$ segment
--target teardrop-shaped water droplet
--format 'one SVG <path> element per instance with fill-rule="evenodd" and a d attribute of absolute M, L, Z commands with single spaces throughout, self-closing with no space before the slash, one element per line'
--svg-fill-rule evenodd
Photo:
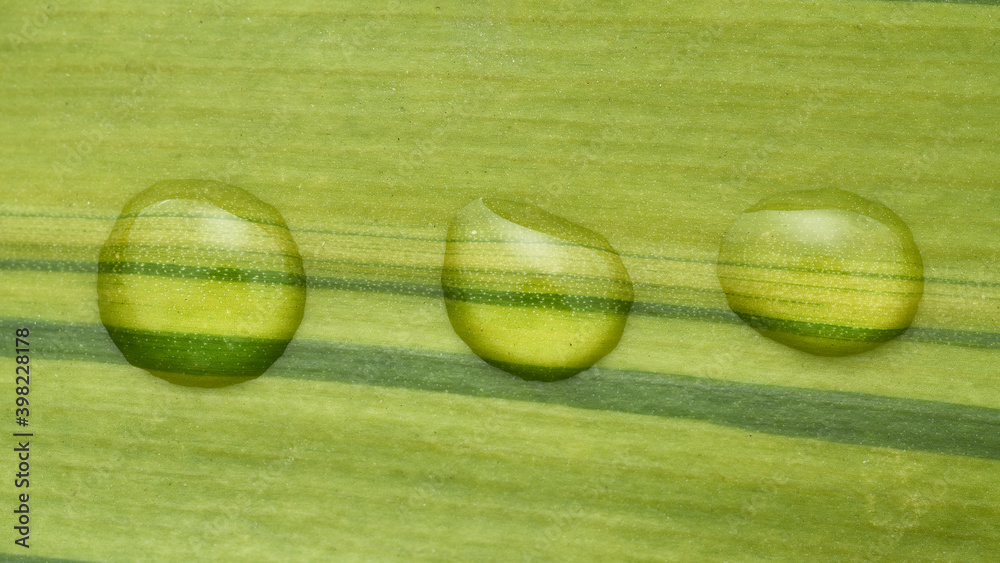
<path fill-rule="evenodd" d="M 448 314 L 455 331 L 477 355 L 490 364 L 526 379 L 548 381 L 562 380 L 588 368 L 618 345 L 633 301 L 632 282 L 618 254 L 601 235 L 530 205 L 500 200 L 479 200 L 463 208 L 452 221 L 448 233 L 442 282 Z"/>
<path fill-rule="evenodd" d="M 784 344 L 819 356 L 842 356 L 869 350 L 902 334 L 911 325 L 923 293 L 923 261 L 908 226 L 893 212 L 884 206 L 840 189 L 789 192 L 766 198 L 742 213 L 725 234 L 718 262 L 718 276 L 732 310 L 761 334 Z"/>
<path fill-rule="evenodd" d="M 98 292 L 101 320 L 128 362 L 170 382 L 191 386 L 220 387 L 259 377 L 284 351 L 302 320 L 306 293 L 304 271 L 298 249 L 279 211 L 239 188 L 208 180 L 163 181 L 133 197 L 125 206 L 100 254 Z"/>

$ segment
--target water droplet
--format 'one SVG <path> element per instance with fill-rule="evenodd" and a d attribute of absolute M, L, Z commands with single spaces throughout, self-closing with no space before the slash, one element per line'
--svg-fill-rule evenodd
<path fill-rule="evenodd" d="M 588 368 L 618 345 L 633 301 L 632 282 L 618 254 L 601 235 L 530 205 L 500 200 L 479 200 L 463 208 L 452 221 L 448 233 L 442 282 L 448 315 L 456 332 L 469 347 L 486 362 L 525 379 L 551 381 L 565 379 Z"/>
<path fill-rule="evenodd" d="M 763 335 L 797 349 L 821 356 L 842 356 L 870 350 L 902 334 L 911 325 L 923 293 L 923 262 L 910 230 L 900 217 L 884 206 L 840 189 L 789 192 L 766 198 L 742 213 L 725 234 L 719 255 L 718 276 L 732 310 Z"/>
<path fill-rule="evenodd" d="M 128 362 L 172 383 L 203 387 L 221 387 L 260 376 L 284 351 L 302 320 L 305 300 L 305 274 L 297 247 L 279 211 L 239 188 L 212 181 L 182 180 L 161 182 L 135 196 L 125 206 L 102 249 L 99 262 L 98 291 L 101 320 Z"/>

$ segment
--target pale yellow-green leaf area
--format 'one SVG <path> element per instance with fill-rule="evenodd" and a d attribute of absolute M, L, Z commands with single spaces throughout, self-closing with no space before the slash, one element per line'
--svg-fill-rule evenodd
<path fill-rule="evenodd" d="M 216 0 L 206 3 L 0 2 L 0 324 L 6 431 L 14 432 L 14 330 L 30 327 L 31 555 L 84 561 L 493 560 L 988 560 L 996 555 L 998 514 L 1000 295 L 1000 178 L 996 166 L 1000 135 L 1000 7 L 986 3 L 776 0 L 685 2 L 355 2 Z M 101 250 L 127 202 L 159 181 L 197 179 L 237 186 L 280 212 L 302 259 L 306 293 L 301 325 L 285 351 L 260 378 L 217 390 L 171 385 L 128 363 L 101 324 L 97 282 Z M 731 312 L 717 270 L 726 230 L 755 203 L 778 194 L 833 187 L 890 208 L 909 229 L 923 262 L 923 294 L 908 330 L 874 349 L 843 357 L 819 357 L 765 338 Z M 449 320 L 441 282 L 450 224 L 459 210 L 480 198 L 534 206 L 600 237 L 620 256 L 635 298 L 617 346 L 588 369 L 561 382 L 527 382 L 486 364 L 462 341 Z M 157 332 L 176 322 L 205 334 L 271 335 L 244 314 L 195 323 L 197 315 L 156 317 L 144 311 L 131 320 Z M 230 275 L 241 260 L 178 223 L 178 237 L 193 242 L 164 264 L 181 265 L 210 256 Z M 220 310 L 215 280 L 160 278 L 148 293 L 161 300 L 181 286 L 203 310 Z M 2 554 L 24 555 L 13 526 L 14 481 L 6 478 L 0 492 Z M 259 293 L 243 285 L 230 301 L 244 303 Z M 272 256 L 256 271 L 280 271 L 280 258 Z"/>
<path fill-rule="evenodd" d="M 84 362 L 45 362 L 53 384 L 40 394 L 47 437 L 37 442 L 46 455 L 44 485 L 39 485 L 38 512 L 46 514 L 37 539 L 52 555 L 89 560 L 299 560 L 332 558 L 531 559 L 541 560 L 620 559 L 750 559 L 807 553 L 823 559 L 919 559 L 945 544 L 957 549 L 947 555 L 966 560 L 987 557 L 993 540 L 999 500 L 993 483 L 996 462 L 759 435 L 701 423 L 579 410 L 553 406 L 372 387 L 263 378 L 208 394 L 139 376 L 130 368 L 117 366 L 94 372 Z M 133 532 L 108 533 L 110 524 Z M 107 406 L 105 395 L 119 397 L 118 403 Z"/>

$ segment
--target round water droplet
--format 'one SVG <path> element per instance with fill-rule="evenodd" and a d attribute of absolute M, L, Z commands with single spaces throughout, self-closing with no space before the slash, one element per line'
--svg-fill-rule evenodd
<path fill-rule="evenodd" d="M 479 200 L 463 208 L 452 221 L 448 233 L 442 282 L 448 315 L 456 332 L 469 347 L 486 362 L 525 379 L 548 381 L 562 380 L 588 368 L 618 345 L 633 301 L 632 282 L 618 254 L 601 235 L 530 205 L 500 200 Z"/>
<path fill-rule="evenodd" d="M 719 255 L 718 276 L 731 309 L 761 334 L 792 347 L 821 356 L 842 356 L 869 350 L 902 334 L 911 325 L 923 293 L 923 261 L 908 226 L 893 212 L 884 206 L 840 189 L 789 192 L 766 198 L 742 213 L 725 234 Z"/>
<path fill-rule="evenodd" d="M 304 271 L 298 249 L 279 211 L 239 188 L 212 181 L 182 180 L 161 182 L 135 196 L 125 206 L 101 252 L 99 261 L 98 292 L 101 320 L 128 362 L 170 382 L 189 386 L 219 387 L 245 381 L 261 375 L 284 351 L 302 320 L 306 293 Z"/>

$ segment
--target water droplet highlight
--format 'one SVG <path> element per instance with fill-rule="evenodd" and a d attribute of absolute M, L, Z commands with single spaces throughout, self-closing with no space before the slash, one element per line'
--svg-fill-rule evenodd
<path fill-rule="evenodd" d="M 239 188 L 208 180 L 163 181 L 133 197 L 125 206 L 102 249 L 99 260 L 98 299 L 102 323 L 128 362 L 168 381 L 186 386 L 221 387 L 259 377 L 283 353 L 302 320 L 306 295 L 304 271 L 298 249 L 279 211 Z"/>
<path fill-rule="evenodd" d="M 731 309 L 761 334 L 789 346 L 820 356 L 843 356 L 870 350 L 902 334 L 911 325 L 923 293 L 923 262 L 911 232 L 903 220 L 887 207 L 840 189 L 825 189 L 791 192 L 765 198 L 741 214 L 727 232 L 722 243 L 718 263 L 718 276 Z"/>
<path fill-rule="evenodd" d="M 448 315 L 457 334 L 479 357 L 494 366 L 528 380 L 553 381 L 567 378 L 587 369 L 618 345 L 633 301 L 632 282 L 617 252 L 597 233 L 530 205 L 501 200 L 479 199 L 462 209 L 451 222 L 448 233 L 442 281 Z"/>

